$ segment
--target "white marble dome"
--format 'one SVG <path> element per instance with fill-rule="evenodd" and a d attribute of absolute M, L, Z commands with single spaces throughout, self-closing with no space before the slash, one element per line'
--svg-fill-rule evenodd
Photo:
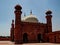
<path fill-rule="evenodd" d="M 38 21 L 38 20 L 36 16 L 31 13 L 33 12 L 30 12 L 30 15 L 26 16 L 25 15 L 22 19 L 22 21 L 27 22 L 32 22 L 37 23 Z"/>

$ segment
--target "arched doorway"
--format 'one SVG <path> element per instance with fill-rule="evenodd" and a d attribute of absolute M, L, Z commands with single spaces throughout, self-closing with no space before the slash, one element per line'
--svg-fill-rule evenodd
<path fill-rule="evenodd" d="M 54 40 L 56 44 L 56 36 L 54 36 Z"/>
<path fill-rule="evenodd" d="M 27 33 L 24 33 L 23 36 L 23 42 L 26 43 L 28 42 L 28 37 Z"/>
<path fill-rule="evenodd" d="M 38 34 L 37 37 L 38 42 L 41 42 L 42 40 L 41 34 Z"/>

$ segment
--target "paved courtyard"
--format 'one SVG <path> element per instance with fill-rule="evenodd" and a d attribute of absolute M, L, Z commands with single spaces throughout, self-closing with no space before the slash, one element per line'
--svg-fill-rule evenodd
<path fill-rule="evenodd" d="M 60 45 L 60 44 L 56 44 L 50 43 L 36 43 L 24 44 L 14 44 L 14 42 L 8 41 L 0 41 L 0 45 Z"/>

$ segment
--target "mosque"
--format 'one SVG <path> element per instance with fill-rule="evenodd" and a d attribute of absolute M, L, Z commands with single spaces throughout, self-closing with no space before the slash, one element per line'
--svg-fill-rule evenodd
<path fill-rule="evenodd" d="M 22 10 L 21 12 L 22 7 L 20 5 L 16 5 L 15 8 L 15 12 L 14 10 L 15 16 L 15 20 L 12 20 L 11 28 L 10 33 L 11 42 L 12 41 L 16 42 L 15 43 L 15 44 L 28 43 L 46 43 L 44 42 L 53 43 L 60 43 L 60 34 L 59 36 L 60 32 L 60 31 L 52 32 L 52 11 L 49 10 L 45 12 L 46 16 L 45 15 L 46 23 L 40 23 L 36 16 L 32 14 L 32 10 L 30 13 L 30 15 L 26 16 L 23 17 L 25 18 L 21 18 Z"/>

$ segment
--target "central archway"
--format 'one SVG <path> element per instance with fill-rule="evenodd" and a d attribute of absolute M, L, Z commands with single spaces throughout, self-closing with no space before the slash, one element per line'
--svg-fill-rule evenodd
<path fill-rule="evenodd" d="M 24 33 L 23 36 L 23 42 L 26 43 L 28 42 L 28 37 L 27 33 Z"/>
<path fill-rule="evenodd" d="M 38 34 L 37 37 L 38 42 L 41 42 L 42 41 L 41 34 Z"/>

